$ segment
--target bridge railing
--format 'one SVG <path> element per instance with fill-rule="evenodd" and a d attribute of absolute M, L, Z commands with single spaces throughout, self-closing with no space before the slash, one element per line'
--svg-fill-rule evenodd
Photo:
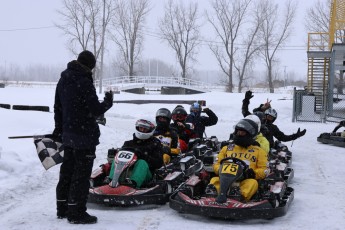
<path fill-rule="evenodd" d="M 125 87 L 129 85 L 127 84 L 138 84 L 159 85 L 181 85 L 189 87 L 197 88 L 210 89 L 211 85 L 208 83 L 200 81 L 198 81 L 190 79 L 185 79 L 174 77 L 152 76 L 120 76 L 122 77 L 118 77 L 103 79 L 102 82 L 103 87 L 110 86 L 116 86 Z M 95 81 L 95 85 L 99 85 L 99 81 Z"/>

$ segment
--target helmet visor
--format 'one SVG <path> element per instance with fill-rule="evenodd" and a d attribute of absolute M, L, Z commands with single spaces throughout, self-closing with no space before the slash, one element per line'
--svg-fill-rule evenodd
<path fill-rule="evenodd" d="M 191 110 L 190 111 L 194 113 L 199 113 L 200 111 L 200 109 L 198 108 L 191 108 Z"/>
<path fill-rule="evenodd" d="M 138 122 L 137 120 L 136 126 L 136 130 L 143 133 L 148 133 L 152 132 L 155 128 L 154 124 L 153 124 L 150 122 L 143 120 L 139 120 Z"/>
<path fill-rule="evenodd" d="M 148 127 L 144 126 L 137 126 L 137 130 L 143 133 L 148 133 L 152 131 L 153 130 Z"/>
<path fill-rule="evenodd" d="M 187 116 L 184 114 L 173 114 L 172 117 L 173 120 L 182 121 L 184 121 L 185 120 Z"/>

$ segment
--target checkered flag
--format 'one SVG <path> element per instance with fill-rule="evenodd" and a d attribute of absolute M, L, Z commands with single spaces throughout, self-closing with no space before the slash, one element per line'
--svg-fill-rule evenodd
<path fill-rule="evenodd" d="M 42 164 L 46 170 L 53 166 L 63 162 L 64 150 L 62 143 L 54 141 L 53 139 L 49 138 L 43 138 L 39 139 L 35 139 L 34 142 L 38 155 L 39 158 Z"/>

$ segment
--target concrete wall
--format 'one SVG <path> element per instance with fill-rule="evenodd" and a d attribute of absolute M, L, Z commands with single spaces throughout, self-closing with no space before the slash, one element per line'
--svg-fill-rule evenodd
<path fill-rule="evenodd" d="M 204 93 L 204 92 L 197 90 L 190 89 L 181 87 L 170 87 L 162 86 L 161 89 L 161 94 L 167 95 L 171 95 L 178 94 L 176 95 L 185 94 L 195 94 Z"/>

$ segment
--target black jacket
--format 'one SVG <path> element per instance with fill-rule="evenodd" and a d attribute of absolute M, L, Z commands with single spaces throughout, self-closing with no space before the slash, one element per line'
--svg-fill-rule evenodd
<path fill-rule="evenodd" d="M 244 117 L 245 117 L 252 114 L 249 110 L 248 108 L 250 103 L 249 99 L 244 98 L 242 102 L 242 113 Z M 260 131 L 267 140 L 271 143 L 269 139 L 273 139 L 273 137 L 269 130 L 268 129 L 265 124 L 261 124 Z M 253 112 L 259 111 L 262 112 L 260 108 L 264 105 L 262 103 L 259 107 L 254 109 Z M 271 144 L 269 145 L 273 147 Z"/>
<path fill-rule="evenodd" d="M 270 147 L 274 147 L 274 137 L 278 140 L 284 142 L 286 142 L 294 140 L 298 138 L 297 134 L 287 135 L 286 135 L 281 131 L 279 129 L 275 124 L 270 123 L 266 123 L 266 126 L 269 132 L 268 131 L 268 136 L 265 136 L 268 140 L 270 144 Z"/>
<path fill-rule="evenodd" d="M 177 122 L 175 122 L 170 124 L 170 128 L 176 130 L 177 134 L 178 134 L 178 138 L 182 140 L 187 144 L 189 143 L 190 137 L 191 136 L 193 132 L 190 128 L 190 125 L 185 123 L 186 122 L 182 122 L 184 126 L 184 127 L 178 125 Z"/>
<path fill-rule="evenodd" d="M 244 117 L 245 117 L 252 114 L 253 113 L 249 112 L 249 108 L 248 108 L 250 103 L 249 99 L 245 99 L 247 98 L 243 99 L 242 108 L 242 113 Z"/>
<path fill-rule="evenodd" d="M 192 123 L 194 126 L 194 132 L 197 138 L 203 138 L 203 134 L 206 126 L 211 126 L 217 124 L 218 120 L 218 118 L 214 112 L 212 110 L 208 109 L 205 113 L 209 116 L 197 116 L 197 117 L 190 114 L 187 116 L 186 123 Z"/>
<path fill-rule="evenodd" d="M 72 148 L 79 149 L 89 149 L 94 147 L 99 144 L 100 131 L 95 119 L 100 115 L 105 113 L 112 105 L 112 104 L 106 101 L 100 103 L 97 96 L 95 88 L 93 84 L 92 73 L 90 69 L 82 65 L 78 61 L 73 61 L 67 64 L 67 69 L 61 73 L 61 77 L 57 85 L 55 94 L 54 113 L 55 126 L 54 135 L 62 135 L 63 144 Z"/>
<path fill-rule="evenodd" d="M 279 129 L 275 124 L 271 123 L 267 123 L 265 124 L 261 124 L 261 128 L 260 131 L 266 138 L 269 142 L 271 148 L 274 148 L 274 137 L 278 140 L 284 142 L 291 141 L 296 139 L 299 137 L 295 134 L 290 135 L 286 135 L 281 131 Z M 242 108 L 242 113 L 244 117 L 245 117 L 251 114 L 249 111 L 248 107 L 250 103 L 248 99 L 244 99 L 243 101 Z M 254 109 L 253 112 L 259 111 L 263 111 L 261 109 L 263 105 L 262 103 L 259 107 Z"/>
<path fill-rule="evenodd" d="M 151 172 L 154 172 L 154 170 L 159 168 L 164 165 L 163 164 L 163 156 L 162 145 L 160 141 L 154 137 L 152 137 L 146 140 L 144 140 L 138 139 L 133 133 L 133 140 L 129 140 L 124 142 L 123 147 L 122 145 L 123 148 L 128 147 L 139 150 L 139 151 L 136 152 L 139 159 L 141 159 L 145 160 L 148 164 Z"/>

